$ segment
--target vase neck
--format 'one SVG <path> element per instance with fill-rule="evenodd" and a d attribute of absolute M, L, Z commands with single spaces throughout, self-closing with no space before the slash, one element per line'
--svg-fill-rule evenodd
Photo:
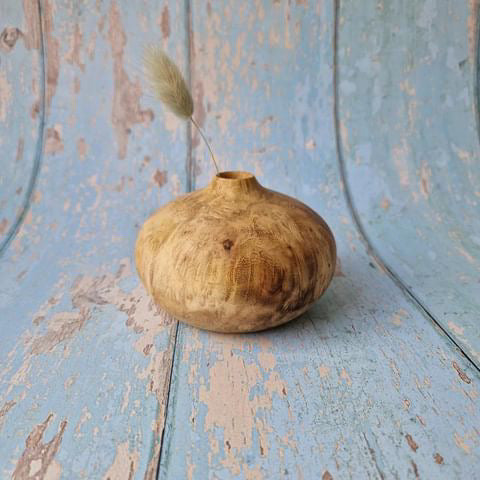
<path fill-rule="evenodd" d="M 221 172 L 215 175 L 211 181 L 208 188 L 217 194 L 228 197 L 234 197 L 242 195 L 251 195 L 260 194 L 264 191 L 264 187 L 259 183 L 254 175 L 248 172 L 240 171 L 224 171 L 226 172 Z"/>

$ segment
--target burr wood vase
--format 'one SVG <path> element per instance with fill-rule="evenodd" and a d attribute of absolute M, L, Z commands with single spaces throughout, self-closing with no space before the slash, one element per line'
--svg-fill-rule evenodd
<path fill-rule="evenodd" d="M 263 187 L 251 173 L 234 171 L 218 173 L 207 187 L 179 197 L 161 208 L 145 222 L 138 236 L 135 251 L 136 265 L 140 278 L 157 305 L 179 320 L 203 329 L 220 332 L 253 332 L 280 325 L 302 314 L 324 293 L 333 276 L 336 259 L 336 247 L 333 235 L 325 221 L 310 208 L 296 199 Z"/>

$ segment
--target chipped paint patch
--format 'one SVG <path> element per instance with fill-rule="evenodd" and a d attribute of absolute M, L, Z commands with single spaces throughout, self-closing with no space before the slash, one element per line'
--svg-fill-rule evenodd
<path fill-rule="evenodd" d="M 349 154 L 351 150 L 350 144 L 349 142 L 349 138 L 347 126 L 346 127 L 345 122 L 340 121 L 340 134 L 342 142 L 344 148 L 346 153 Z"/>
<path fill-rule="evenodd" d="M 36 190 L 32 195 L 31 199 L 32 203 L 36 204 L 40 203 L 43 196 L 42 192 L 38 190 Z"/>
<path fill-rule="evenodd" d="M 67 390 L 72 387 L 76 380 L 76 376 L 74 375 L 65 380 L 64 385 L 64 389 Z"/>
<path fill-rule="evenodd" d="M 341 379 L 345 380 L 348 386 L 351 386 L 352 384 L 352 382 L 350 377 L 348 373 L 345 368 L 342 368 L 340 376 Z"/>
<path fill-rule="evenodd" d="M 168 171 L 164 170 L 161 171 L 157 169 L 154 174 L 153 177 L 154 182 L 161 188 L 162 187 L 167 183 L 167 172 Z"/>
<path fill-rule="evenodd" d="M 270 428 L 263 418 L 264 413 L 272 408 L 274 394 L 284 398 L 287 394 L 287 387 L 275 369 L 276 360 L 266 344 L 260 345 L 261 351 L 256 354 L 257 362 L 251 363 L 241 354 L 254 346 L 240 335 L 223 336 L 214 334 L 211 338 L 210 350 L 218 354 L 217 360 L 210 366 L 208 384 L 201 383 L 198 390 L 199 400 L 206 405 L 207 409 L 203 431 L 214 433 L 219 427 L 223 433 L 223 451 L 225 458 L 220 462 L 236 476 L 243 470 L 246 475 L 245 466 L 240 460 L 242 451 L 253 446 L 253 432 L 257 434 L 261 455 L 268 456 L 268 434 Z M 251 392 L 256 385 L 262 385 L 262 391 Z"/>
<path fill-rule="evenodd" d="M 9 221 L 5 218 L 3 218 L 0 222 L 0 235 L 3 235 L 7 230 L 8 224 L 9 226 Z"/>
<path fill-rule="evenodd" d="M 9 111 L 12 98 L 12 89 L 7 79 L 5 70 L 1 69 L 0 72 L 0 121 L 5 122 L 7 118 Z"/>
<path fill-rule="evenodd" d="M 321 378 L 327 378 L 329 375 L 330 367 L 323 365 L 322 365 L 318 367 L 318 371 Z"/>
<path fill-rule="evenodd" d="M 476 259 L 468 252 L 462 247 L 456 247 L 456 249 L 463 257 L 467 259 L 468 262 L 472 264 L 476 263 Z"/>
<path fill-rule="evenodd" d="M 89 411 L 87 407 L 82 408 L 82 413 L 80 418 L 75 428 L 75 437 L 79 437 L 82 436 L 81 430 L 82 430 L 83 425 L 87 422 L 92 419 L 92 415 L 90 411 Z"/>
<path fill-rule="evenodd" d="M 388 209 L 390 206 L 390 202 L 388 198 L 384 197 L 383 197 L 380 203 L 380 207 L 385 210 L 389 210 Z"/>
<path fill-rule="evenodd" d="M 475 50 L 477 42 L 477 25 L 479 20 L 478 17 L 478 0 L 468 0 L 468 11 L 467 24 L 468 46 L 468 54 L 471 61 L 474 62 L 475 56 Z"/>
<path fill-rule="evenodd" d="M 425 199 L 428 199 L 430 192 L 430 178 L 432 173 L 430 167 L 424 164 L 421 169 L 420 172 L 420 182 L 421 192 Z"/>
<path fill-rule="evenodd" d="M 119 261 L 119 267 L 115 274 L 105 273 L 94 277 L 78 276 L 71 287 L 71 294 L 73 311 L 56 312 L 49 319 L 48 312 L 58 301 L 51 302 L 41 311 L 42 320 L 48 327 L 42 335 L 25 339 L 26 350 L 30 349 L 32 355 L 49 353 L 63 344 L 64 351 L 68 353 L 68 342 L 78 334 L 90 319 L 94 311 L 104 306 L 112 306 L 125 315 L 125 324 L 137 334 L 133 347 L 151 360 L 144 369 L 136 372 L 137 378 L 144 381 L 146 397 L 153 394 L 158 402 L 158 410 L 152 426 L 154 432 L 153 437 L 152 453 L 145 478 L 153 479 L 156 469 L 161 435 L 165 420 L 166 394 L 173 353 L 173 335 L 164 350 L 158 351 L 155 339 L 160 332 L 170 329 L 174 322 L 172 318 L 163 312 L 158 312 L 148 295 L 140 284 L 128 291 L 120 288 L 120 282 L 132 275 L 129 258 Z M 133 459 L 136 466 L 138 458 L 137 453 L 123 450 L 117 453 L 116 460 L 108 472 L 112 479 L 124 478 L 117 476 L 119 465 L 130 467 Z M 21 384 L 28 388 L 27 375 L 30 370 L 32 359 L 31 355 L 26 357 L 23 365 L 10 382 L 11 387 Z M 85 408 L 73 434 L 79 438 L 83 436 L 82 425 L 92 418 L 92 413 Z M 125 410 L 132 403 L 129 398 L 133 387 L 128 381 L 120 410 Z M 64 384 L 64 389 L 69 389 L 77 377 L 70 377 Z M 59 287 L 64 288 L 60 282 Z"/>
<path fill-rule="evenodd" d="M 455 432 L 454 435 L 454 440 L 457 447 L 461 448 L 465 453 L 470 454 L 471 452 L 471 447 L 465 442 L 466 438 L 467 437 L 462 437 L 462 436 Z"/>
<path fill-rule="evenodd" d="M 78 23 L 75 23 L 74 31 L 70 39 L 70 47 L 68 51 L 65 55 L 65 60 L 69 63 L 78 67 L 81 71 L 85 71 L 85 66 L 81 59 L 81 56 L 80 56 L 83 38 L 82 32 Z"/>
<path fill-rule="evenodd" d="M 163 39 L 165 40 L 169 37 L 170 33 L 170 16 L 169 12 L 168 5 L 165 5 L 162 10 L 160 22 L 160 26 L 162 34 Z"/>
<path fill-rule="evenodd" d="M 46 443 L 43 442 L 43 436 L 45 431 L 52 421 L 54 416 L 51 412 L 44 422 L 34 427 L 25 442 L 25 449 L 17 462 L 12 478 L 15 480 L 26 480 L 30 479 L 35 480 L 43 478 L 48 478 L 48 475 L 53 474 L 59 470 L 59 465 L 54 462 L 54 458 L 61 444 L 64 432 L 67 426 L 67 420 L 62 420 L 56 433 L 50 441 Z"/>
<path fill-rule="evenodd" d="M 38 355 L 52 352 L 56 347 L 58 345 L 73 337 L 83 326 L 90 313 L 84 310 L 80 312 L 64 312 L 56 314 L 50 319 L 48 329 L 46 333 L 34 339 L 32 343 L 31 350 L 32 355 Z"/>
<path fill-rule="evenodd" d="M 86 52 L 88 57 L 90 61 L 94 60 L 95 56 L 95 50 L 97 38 L 97 33 L 96 31 L 92 31 L 90 35 L 90 38 L 86 47 Z"/>
<path fill-rule="evenodd" d="M 218 126 L 222 135 L 226 134 L 229 130 L 229 123 L 233 116 L 232 111 L 226 108 L 217 113 L 215 117 L 217 121 Z"/>
<path fill-rule="evenodd" d="M 74 337 L 83 327 L 90 317 L 95 306 L 112 305 L 127 315 L 126 326 L 133 328 L 135 332 L 142 334 L 136 342 L 135 347 L 137 351 L 142 352 L 147 345 L 153 344 L 156 335 L 172 322 L 170 318 L 161 316 L 156 310 L 149 297 L 140 284 L 131 292 L 124 292 L 117 284 L 131 272 L 129 259 L 123 259 L 115 275 L 109 273 L 95 277 L 81 276 L 77 277 L 71 289 L 71 295 L 74 311 L 56 312 L 48 321 L 48 326 L 46 332 L 30 341 L 32 354 L 37 355 L 51 352 L 59 345 Z M 42 317 L 47 314 L 44 310 Z"/>
<path fill-rule="evenodd" d="M 77 152 L 80 160 L 84 161 L 88 152 L 88 146 L 84 138 L 79 138 L 77 142 Z"/>
<path fill-rule="evenodd" d="M 122 413 L 124 413 L 128 407 L 130 394 L 131 390 L 131 386 L 130 382 L 127 381 L 125 384 L 125 391 L 124 396 L 122 401 L 121 412 Z"/>
<path fill-rule="evenodd" d="M 54 7 L 51 0 L 45 0 L 42 8 L 43 14 L 43 25 L 46 38 L 46 49 L 48 53 L 46 57 L 46 103 L 47 115 L 50 111 L 51 104 L 57 88 L 60 67 L 59 48 L 59 41 L 53 36 L 54 26 Z"/>
<path fill-rule="evenodd" d="M 397 326 L 401 326 L 405 318 L 408 318 L 408 312 L 404 309 L 399 309 L 398 311 L 394 313 L 391 319 L 392 323 Z"/>
<path fill-rule="evenodd" d="M 5 27 L 0 36 L 0 50 L 6 53 L 8 53 L 14 48 L 17 41 L 23 34 L 17 27 Z"/>
<path fill-rule="evenodd" d="M 274 369 L 276 362 L 275 356 L 273 353 L 269 352 L 259 352 L 257 355 L 257 359 L 261 367 L 266 371 L 270 371 Z"/>
<path fill-rule="evenodd" d="M 23 6 L 24 14 L 26 25 L 24 29 L 24 34 L 23 38 L 27 49 L 39 49 L 41 40 L 40 37 L 40 28 L 39 30 L 40 21 L 38 7 L 37 3 L 30 0 L 23 0 Z"/>
<path fill-rule="evenodd" d="M 129 480 L 133 479 L 136 471 L 139 458 L 139 453 L 136 451 L 130 451 L 128 442 L 123 442 L 116 446 L 116 454 L 112 464 L 103 477 L 103 480 Z"/>
<path fill-rule="evenodd" d="M 64 148 L 63 140 L 62 135 L 62 126 L 57 124 L 53 127 L 47 129 L 45 144 L 44 150 L 46 154 L 54 154 L 58 153 L 63 152 Z"/>
<path fill-rule="evenodd" d="M 118 157 L 121 159 L 125 158 L 127 153 L 128 137 L 131 132 L 131 128 L 136 124 L 142 124 L 149 125 L 154 117 L 152 109 L 141 109 L 140 104 L 140 98 L 142 94 L 141 86 L 139 81 L 133 82 L 130 80 L 123 66 L 124 58 L 124 50 L 127 42 L 127 38 L 123 28 L 120 12 L 116 2 L 117 1 L 113 1 L 109 13 L 109 24 L 108 37 L 110 44 L 113 60 L 113 65 L 114 87 L 112 113 L 111 118 L 116 137 L 118 150 Z"/>
<path fill-rule="evenodd" d="M 453 331 L 456 335 L 462 336 L 464 333 L 464 328 L 459 326 L 452 321 L 449 321 L 448 324 L 449 329 Z"/>
<path fill-rule="evenodd" d="M 15 406 L 17 402 L 12 400 L 5 403 L 4 404 L 0 409 L 0 431 L 2 427 L 5 420 L 5 418 L 9 411 Z"/>
<path fill-rule="evenodd" d="M 392 148 L 392 152 L 393 160 L 400 180 L 400 184 L 404 187 L 408 187 L 409 183 L 408 163 L 409 147 L 406 141 L 403 139 L 402 143 Z"/>
<path fill-rule="evenodd" d="M 418 445 L 410 434 L 406 434 L 405 437 L 407 442 L 409 446 L 413 452 L 416 452 L 418 448 Z"/>
<path fill-rule="evenodd" d="M 342 269 L 342 266 L 340 257 L 337 254 L 336 260 L 336 264 L 334 274 L 335 277 L 345 277 L 345 275 Z"/>
<path fill-rule="evenodd" d="M 452 363 L 453 368 L 457 371 L 457 372 L 462 381 L 468 384 L 472 383 L 471 382 L 471 380 L 465 372 L 460 367 L 454 360 Z"/>
<path fill-rule="evenodd" d="M 196 81 L 195 84 L 194 94 L 195 106 L 195 117 L 196 121 L 200 127 L 203 127 L 206 119 L 206 113 L 205 108 L 203 104 L 204 90 L 203 83 L 200 81 Z M 192 140 L 192 148 L 197 148 L 200 144 L 200 135 L 196 128 L 192 130 L 193 135 Z"/>
<path fill-rule="evenodd" d="M 23 158 L 24 148 L 24 143 L 25 145 L 24 139 L 23 137 L 19 137 L 17 145 L 17 149 L 16 153 L 15 162 L 17 163 Z"/>

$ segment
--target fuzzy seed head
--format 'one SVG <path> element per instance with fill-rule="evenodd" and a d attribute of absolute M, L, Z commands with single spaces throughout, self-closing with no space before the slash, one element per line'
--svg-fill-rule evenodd
<path fill-rule="evenodd" d="M 144 64 L 147 78 L 150 84 L 152 91 L 157 97 L 168 109 L 181 118 L 188 119 L 192 116 L 194 108 L 192 96 L 182 75 L 179 69 L 173 61 L 158 47 L 154 46 L 150 46 L 146 48 L 144 55 Z"/>

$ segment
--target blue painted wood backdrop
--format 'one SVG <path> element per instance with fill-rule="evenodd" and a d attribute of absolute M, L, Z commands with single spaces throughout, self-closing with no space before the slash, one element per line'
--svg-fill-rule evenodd
<path fill-rule="evenodd" d="M 480 207 L 477 0 L 315 1 L 260 0 L 248 1 L 3 0 L 0 11 L 0 477 L 17 479 L 243 479 L 480 478 Z M 331 288 L 311 310 L 286 326 L 260 334 L 219 336 L 182 325 L 153 306 L 134 272 L 133 249 L 137 230 L 149 214 L 176 196 L 207 184 L 215 172 L 199 136 L 150 97 L 142 78 L 141 53 L 145 43 L 159 43 L 179 63 L 191 83 L 197 119 L 208 134 L 222 169 L 250 170 L 265 186 L 297 197 L 319 212 L 334 230 L 340 258 Z"/>

